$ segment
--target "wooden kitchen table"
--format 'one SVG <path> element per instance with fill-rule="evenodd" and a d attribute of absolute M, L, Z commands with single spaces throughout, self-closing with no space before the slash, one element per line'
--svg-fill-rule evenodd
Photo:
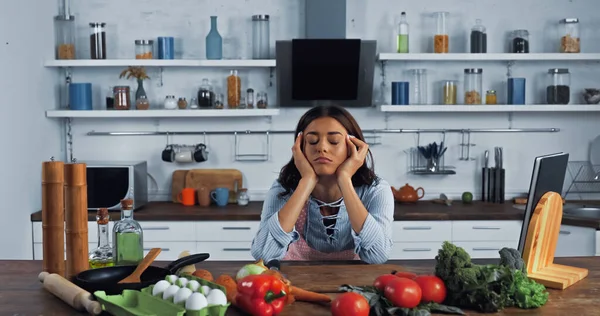
<path fill-rule="evenodd" d="M 77 315 L 85 315 L 85 313 L 79 313 L 65 303 L 42 288 L 38 278 L 42 265 L 41 261 L 7 261 L 0 261 L 0 315 L 26 316 Z M 574 315 L 578 316 L 589 315 L 599 315 L 600 297 L 600 257 L 581 257 L 577 258 L 557 258 L 555 262 L 589 269 L 588 277 L 569 288 L 563 291 L 549 290 L 550 296 L 548 303 L 542 308 L 533 310 L 507 309 L 497 315 Z M 329 305 L 322 306 L 300 302 L 296 302 L 286 308 L 282 315 L 330 315 Z M 207 261 L 197 265 L 198 268 L 206 269 L 217 275 L 224 273 L 234 274 L 245 262 L 235 261 L 222 262 L 216 261 Z M 392 261 L 388 263 L 399 265 L 410 271 L 418 273 L 432 273 L 435 260 L 411 260 L 409 261 Z M 352 274 L 347 277 L 336 281 L 340 284 L 345 284 L 361 285 L 352 283 Z M 244 315 L 230 306 L 227 315 Z M 300 264 L 319 265 L 323 262 L 305 262 Z M 319 268 L 315 266 L 314 273 L 317 279 L 319 274 Z M 164 266 L 166 262 L 156 262 L 155 264 Z M 283 273 L 287 263 L 283 263 L 282 268 Z M 486 261 L 474 260 L 474 262 L 481 263 Z M 464 311 L 468 314 L 476 314 L 468 311 Z M 289 276 L 292 281 L 293 277 Z"/>

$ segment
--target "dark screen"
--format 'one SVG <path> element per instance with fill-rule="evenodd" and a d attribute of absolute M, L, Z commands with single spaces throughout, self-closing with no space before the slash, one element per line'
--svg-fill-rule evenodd
<path fill-rule="evenodd" d="M 297 100 L 357 100 L 361 39 L 293 39 L 292 44 L 292 99 Z"/>
<path fill-rule="evenodd" d="M 116 167 L 98 168 L 88 167 L 86 172 L 87 178 L 87 182 L 88 208 L 109 208 L 119 204 L 121 199 L 125 198 L 128 192 L 129 176 L 129 168 L 123 167 Z"/>

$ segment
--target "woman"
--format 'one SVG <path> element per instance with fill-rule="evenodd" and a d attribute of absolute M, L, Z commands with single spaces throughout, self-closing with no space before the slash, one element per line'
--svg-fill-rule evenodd
<path fill-rule="evenodd" d="M 367 166 L 367 156 L 373 160 L 360 128 L 351 114 L 342 107 L 328 105 L 314 107 L 304 114 L 297 125 L 295 142 L 292 148 L 293 157 L 283 168 L 265 197 L 259 229 L 252 243 L 251 252 L 255 259 L 267 262 L 274 259 L 281 260 L 350 260 L 355 259 L 374 264 L 387 262 L 392 245 L 392 226 L 394 210 L 394 200 L 389 184 L 375 175 L 372 164 Z"/>

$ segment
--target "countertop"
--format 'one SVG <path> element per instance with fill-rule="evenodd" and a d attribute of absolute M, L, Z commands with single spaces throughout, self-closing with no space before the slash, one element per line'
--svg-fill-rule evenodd
<path fill-rule="evenodd" d="M 79 313 L 44 289 L 38 279 L 42 265 L 42 261 L 14 261 L 6 260 L 0 262 L 0 303 L 2 315 L 37 316 L 62 315 L 85 315 L 85 313 Z M 600 287 L 600 257 L 581 257 L 577 258 L 556 258 L 556 263 L 580 267 L 589 269 L 588 277 L 563 291 L 555 290 L 549 290 L 550 294 L 549 300 L 546 305 L 538 309 L 524 310 L 511 308 L 494 315 L 597 315 L 600 304 L 600 296 L 596 293 Z M 296 302 L 291 305 L 287 306 L 281 315 L 330 315 L 329 306 Z M 215 275 L 223 273 L 233 273 L 246 262 L 239 261 L 233 262 L 206 261 L 196 266 L 210 271 Z M 418 273 L 432 273 L 435 260 L 415 260 L 413 261 L 392 261 L 388 263 L 400 265 L 406 269 Z M 231 316 L 243 315 L 236 308 L 230 307 L 226 315 Z M 303 264 L 323 265 L 323 262 L 307 262 Z M 164 266 L 166 262 L 156 262 L 155 265 Z M 318 267 L 315 267 L 315 274 L 318 274 Z M 282 263 L 283 270 L 287 263 Z M 486 261 L 473 260 L 478 263 Z M 370 266 L 365 265 L 365 270 Z M 289 276 L 292 283 L 293 278 Z"/>
<path fill-rule="evenodd" d="M 450 206 L 438 204 L 431 201 L 421 201 L 411 204 L 396 203 L 394 218 L 397 221 L 457 220 L 523 220 L 524 211 L 515 208 L 512 200 L 502 204 L 497 204 L 481 202 L 474 202 L 470 204 L 464 204 L 456 201 Z M 180 204 L 168 202 L 151 202 L 134 212 L 134 219 L 141 221 L 259 221 L 263 202 L 259 201 L 252 201 L 246 206 L 239 206 L 235 204 L 230 204 L 224 208 L 213 205 L 209 207 L 191 206 L 184 206 Z M 578 217 L 564 214 L 562 224 L 600 229 L 600 218 L 592 218 Z M 31 222 L 38 222 L 42 220 L 42 215 L 39 211 L 31 214 Z M 90 211 L 88 215 L 88 221 L 96 221 L 96 212 Z M 113 220 L 118 217 L 119 212 L 111 212 Z"/>

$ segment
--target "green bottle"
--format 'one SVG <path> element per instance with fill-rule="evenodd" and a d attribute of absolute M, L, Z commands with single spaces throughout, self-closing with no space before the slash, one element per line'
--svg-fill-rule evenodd
<path fill-rule="evenodd" d="M 397 40 L 397 53 L 409 53 L 409 26 L 407 22 L 406 13 L 402 11 L 401 15 L 398 29 Z"/>
<path fill-rule="evenodd" d="M 114 249 L 113 254 L 115 262 L 115 265 L 136 265 L 144 258 L 143 243 L 143 232 L 140 225 L 133 217 L 133 200 L 129 199 L 123 199 L 121 202 L 121 220 L 115 223 L 113 230 L 113 245 Z"/>

